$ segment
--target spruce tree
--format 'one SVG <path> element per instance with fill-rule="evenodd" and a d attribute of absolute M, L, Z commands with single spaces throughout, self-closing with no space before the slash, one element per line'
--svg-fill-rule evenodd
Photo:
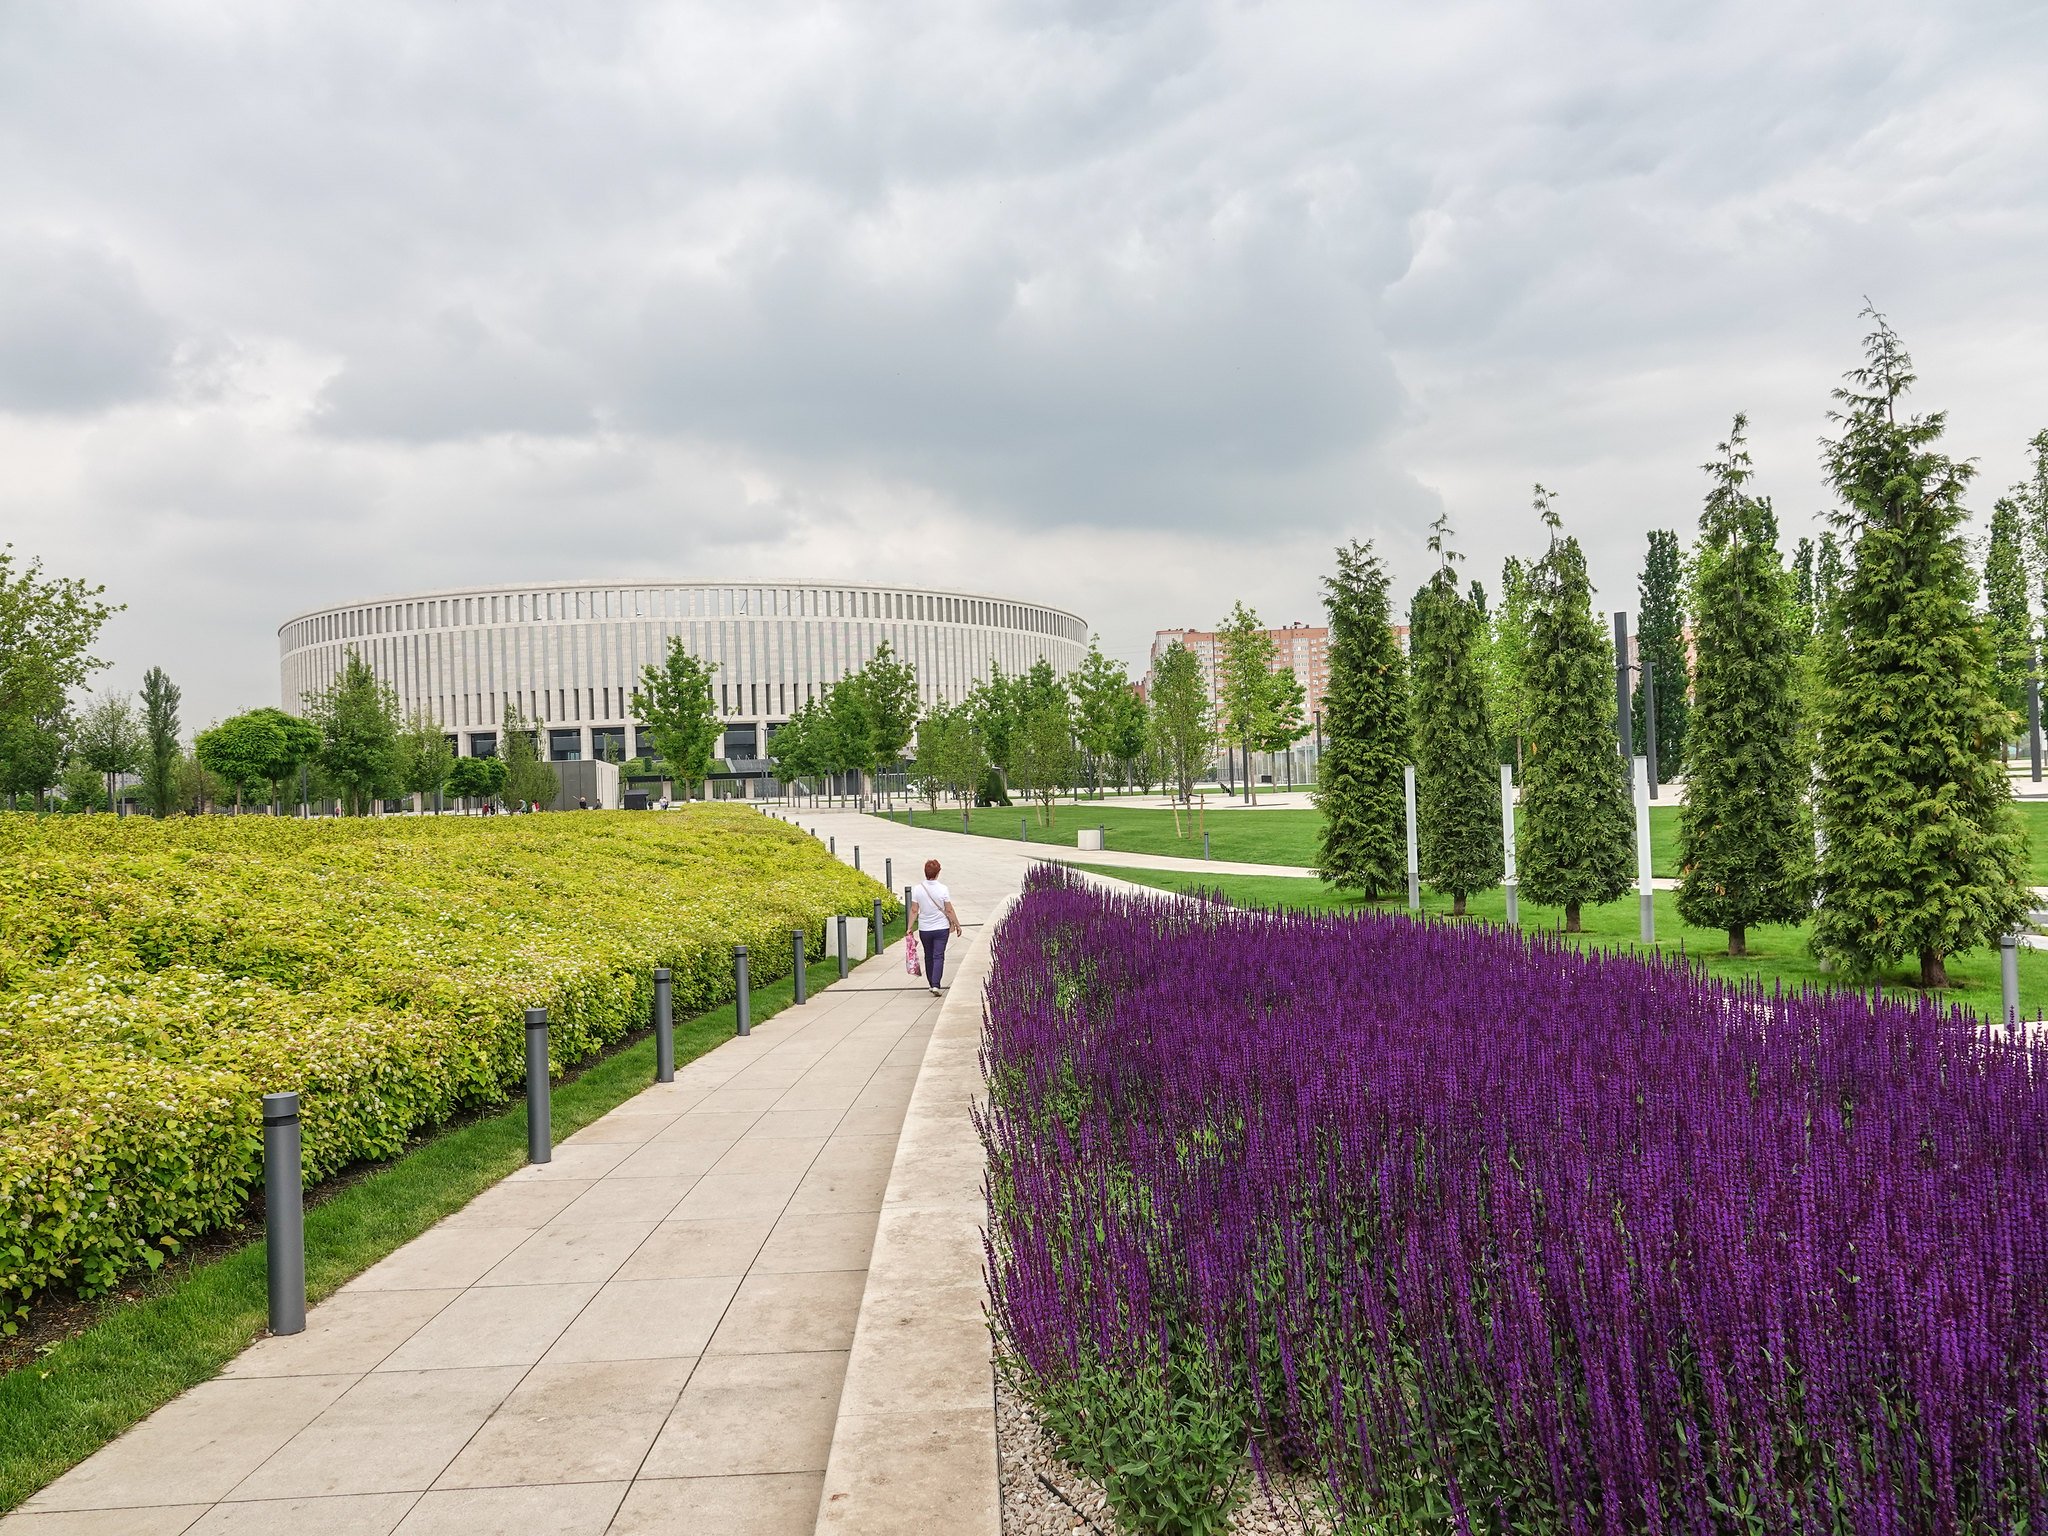
<path fill-rule="evenodd" d="M 1480 606 L 1458 588 L 1454 564 L 1459 557 L 1447 547 L 1448 519 L 1440 514 L 1428 545 L 1440 560 L 1436 574 L 1418 594 L 1411 615 L 1411 654 L 1420 878 L 1434 890 L 1452 896 L 1455 916 L 1465 916 L 1468 895 L 1497 886 L 1503 874 L 1499 764 L 1488 713 L 1481 641 L 1485 623 Z"/>
<path fill-rule="evenodd" d="M 1388 620 L 1388 582 L 1385 567 L 1369 543 L 1353 542 L 1336 550 L 1336 573 L 1323 581 L 1329 625 L 1328 674 L 1323 706 L 1324 746 L 1315 801 L 1324 816 L 1317 858 L 1317 874 L 1330 883 L 1380 898 L 1402 888 L 1405 882 L 1405 818 L 1403 775 L 1409 752 L 1408 701 L 1404 660 Z"/>
<path fill-rule="evenodd" d="M 1535 486 L 1535 507 L 1550 533 L 1550 547 L 1531 573 L 1531 612 L 1526 674 L 1530 717 L 1519 822 L 1520 890 L 1530 901 L 1565 907 L 1567 932 L 1581 932 L 1581 905 L 1614 901 L 1628 890 L 1632 874 L 1633 822 L 1626 768 L 1612 732 L 1614 660 L 1611 646 L 1593 616 L 1587 565 L 1577 540 L 1561 535 L 1561 522 L 1551 506 L 1551 491 Z"/>
<path fill-rule="evenodd" d="M 1811 885 L 1810 830 L 1804 806 L 1810 766 L 1800 717 L 1796 627 L 1802 606 L 1780 561 L 1765 503 L 1744 489 L 1753 472 L 1745 441 L 1746 418 L 1739 414 L 1715 461 L 1703 467 L 1713 480 L 1703 512 L 1694 586 L 1695 661 L 1686 800 L 1681 819 L 1679 913 L 1688 924 L 1727 930 L 1729 955 L 1744 956 L 1751 924 L 1800 922 L 1808 915 Z"/>
<path fill-rule="evenodd" d="M 2027 908 L 2025 843 L 1998 753 L 2014 722 L 1994 692 L 1991 641 L 1971 608 L 1975 587 L 1959 531 L 1971 466 L 1939 451 L 1946 415 L 1905 416 L 1900 403 L 1914 381 L 1910 358 L 1883 317 L 1867 310 L 1877 326 L 1865 343 L 1866 360 L 1835 393 L 1842 435 L 1823 443 L 1825 469 L 1844 507 L 1835 517 L 1849 538 L 1853 560 L 1822 638 L 1818 816 L 1824 839 L 1813 941 L 1814 952 L 1860 974 L 1917 954 L 1922 987 L 1947 986 L 1946 959 L 2023 925 Z"/>
<path fill-rule="evenodd" d="M 2002 705 L 2016 714 L 2024 709 L 2028 681 L 2032 667 L 2032 620 L 2023 547 L 2023 521 L 2019 505 L 2008 496 L 1995 503 L 1987 544 L 1983 576 L 1985 617 L 1992 648 L 1994 690 Z"/>
<path fill-rule="evenodd" d="M 1656 759 L 1661 778 L 1673 778 L 1681 769 L 1687 726 L 1687 696 L 1683 561 L 1676 533 L 1656 528 L 1649 532 L 1646 560 L 1639 582 L 1638 655 L 1648 666 L 1655 693 Z M 1632 709 L 1636 751 L 1646 754 L 1650 716 L 1639 675 Z"/>

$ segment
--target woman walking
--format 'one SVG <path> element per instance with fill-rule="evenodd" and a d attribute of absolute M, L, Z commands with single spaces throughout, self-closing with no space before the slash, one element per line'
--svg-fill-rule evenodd
<path fill-rule="evenodd" d="M 924 864 L 924 879 L 912 889 L 912 901 L 917 917 L 925 974 L 930 995 L 940 997 L 946 949 L 949 938 L 960 933 L 961 926 L 947 887 L 936 880 L 942 868 L 939 860 L 931 859 Z"/>

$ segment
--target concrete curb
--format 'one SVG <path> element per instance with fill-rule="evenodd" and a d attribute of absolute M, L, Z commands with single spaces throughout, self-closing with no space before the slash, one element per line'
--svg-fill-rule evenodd
<path fill-rule="evenodd" d="M 983 1263 L 984 1155 L 969 1114 L 984 1088 L 979 1061 L 983 992 L 994 934 L 1015 898 L 1007 898 L 992 912 L 950 987 L 929 1041 L 904 1122 L 879 1220 L 814 1529 L 837 1536 L 870 1536 L 920 1530 L 956 1536 L 999 1536 L 1001 1517 L 992 1366 Z"/>

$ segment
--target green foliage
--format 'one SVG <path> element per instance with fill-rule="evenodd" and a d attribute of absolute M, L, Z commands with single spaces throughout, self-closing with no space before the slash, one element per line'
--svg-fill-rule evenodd
<path fill-rule="evenodd" d="M 551 809 L 560 792 L 560 781 L 540 753 L 536 729 L 514 705 L 508 703 L 504 713 L 500 738 L 500 755 L 505 771 L 502 794 L 514 805 L 538 804 Z"/>
<path fill-rule="evenodd" d="M 631 707 L 684 798 L 694 798 L 712 768 L 721 727 L 711 682 L 717 664 L 704 662 L 690 652 L 681 636 L 671 636 L 661 665 L 644 665 L 640 687 L 631 694 Z"/>
<path fill-rule="evenodd" d="M 1738 415 L 1716 461 L 1703 467 L 1714 481 L 1705 502 L 1695 576 L 1695 669 L 1687 796 L 1682 813 L 1678 909 L 1688 923 L 1727 930 L 1731 955 L 1744 955 L 1749 926 L 1802 921 L 1808 914 L 1811 888 L 1810 828 L 1804 803 L 1809 771 L 1798 693 L 1799 606 L 1773 540 L 1765 503 L 1745 490 L 1753 471 L 1745 442 L 1746 417 Z"/>
<path fill-rule="evenodd" d="M 1510 555 L 1503 563 L 1501 604 L 1490 622 L 1491 654 L 1489 712 L 1499 738 L 1499 760 L 1520 766 L 1528 730 L 1529 707 L 1526 678 L 1532 572 L 1528 564 Z"/>
<path fill-rule="evenodd" d="M 178 739 L 180 690 L 159 667 L 152 667 L 145 673 L 141 690 L 143 747 L 141 768 L 143 801 L 155 817 L 162 818 L 177 809 L 180 749 Z"/>
<path fill-rule="evenodd" d="M 1061 1378 L 1029 1376 L 1007 1359 L 1003 1367 L 1065 1460 L 1103 1486 L 1109 1506 L 1122 1528 L 1155 1536 L 1219 1536 L 1228 1530 L 1248 1463 L 1247 1414 L 1222 1391 L 1204 1357 L 1192 1355 L 1165 1365 L 1152 1358 L 1111 1366 L 1089 1359 Z"/>
<path fill-rule="evenodd" d="M 857 769 L 871 778 L 900 759 L 914 734 L 920 706 L 914 665 L 897 657 L 890 642 L 885 639 L 862 667 L 833 686 L 828 708 L 839 736 L 839 747 L 846 769 Z"/>
<path fill-rule="evenodd" d="M 231 717 L 196 736 L 193 751 L 199 763 L 224 783 L 240 807 L 245 796 L 267 786 L 279 775 L 277 769 L 290 750 L 284 731 L 277 722 L 278 710 L 258 710 Z"/>
<path fill-rule="evenodd" d="M 1674 531 L 1653 528 L 1648 535 L 1648 552 L 1639 585 L 1638 657 L 1648 664 L 1655 692 L 1658 767 L 1662 778 L 1674 778 L 1683 767 L 1688 713 L 1687 666 L 1683 588 L 1686 581 L 1679 541 Z M 1637 675 L 1633 712 L 1636 752 L 1646 754 L 1648 718 L 1641 675 Z"/>
<path fill-rule="evenodd" d="M 461 800 L 485 800 L 504 792 L 507 780 L 507 767 L 502 759 L 495 757 L 458 757 L 452 762 L 444 793 Z"/>
<path fill-rule="evenodd" d="M 110 802 L 102 776 L 89 763 L 74 757 L 65 767 L 60 779 L 60 786 L 64 795 L 64 809 L 69 812 L 85 813 L 109 809 Z"/>
<path fill-rule="evenodd" d="M 0 793 L 41 795 L 58 780 L 63 760 L 70 691 L 83 685 L 92 672 L 105 664 L 90 654 L 105 621 L 119 609 L 98 601 L 105 588 L 91 587 L 77 579 L 45 576 L 40 559 L 19 566 L 10 545 L 0 545 Z"/>
<path fill-rule="evenodd" d="M 1276 644 L 1253 611 L 1238 601 L 1219 632 L 1217 720 L 1220 734 L 1247 754 L 1247 793 L 1256 797 L 1255 781 L 1248 768 L 1250 751 L 1281 751 L 1299 739 L 1305 727 L 1302 711 L 1304 693 L 1291 668 L 1278 668 Z"/>
<path fill-rule="evenodd" d="M 115 790 L 114 776 L 138 770 L 144 745 L 143 727 L 127 697 L 113 694 L 94 702 L 80 713 L 72 734 L 72 748 L 78 759 L 102 775 L 105 781 L 103 799 L 110 804 Z"/>
<path fill-rule="evenodd" d="M 442 792 L 455 766 L 455 754 L 445 734 L 437 724 L 422 712 L 417 712 L 404 728 L 398 740 L 398 788 L 415 797 L 415 810 L 425 810 L 425 800 Z"/>
<path fill-rule="evenodd" d="M 971 710 L 964 705 L 955 705 L 933 704 L 917 727 L 917 754 L 913 766 L 913 778 L 934 811 L 941 795 L 952 796 L 965 808 L 971 804 L 976 788 L 990 768 Z"/>
<path fill-rule="evenodd" d="M 1526 675 L 1530 712 L 1518 830 L 1518 869 L 1521 890 L 1532 901 L 1565 907 L 1567 931 L 1579 929 L 1581 905 L 1614 901 L 1627 891 L 1632 879 L 1633 819 L 1626 770 L 1613 734 L 1611 706 L 1615 673 L 1611 646 L 1592 615 L 1590 581 L 1578 540 L 1563 536 L 1548 490 L 1535 486 L 1534 505 L 1551 533 L 1549 550 L 1533 569 Z"/>
<path fill-rule="evenodd" d="M 1824 466 L 1845 508 L 1836 518 L 1853 540 L 1854 566 L 1832 607 L 1839 631 L 1823 635 L 1818 815 L 1825 842 L 1819 868 L 1820 904 L 1812 936 L 1816 951 L 1859 973 L 1903 955 L 1919 955 L 1923 986 L 1945 985 L 1944 959 L 2022 926 L 2029 903 L 2024 883 L 2025 845 L 1999 755 L 2016 722 L 1995 694 L 1991 641 L 1972 611 L 1975 585 L 1960 534 L 1963 493 L 1973 470 L 1939 451 L 1946 414 L 1901 417 L 1900 403 L 1914 381 L 1910 357 L 1881 315 L 1860 366 L 1836 392 L 1842 435 L 1824 444 Z"/>
<path fill-rule="evenodd" d="M 1324 748 L 1314 800 L 1326 819 L 1315 866 L 1322 880 L 1378 897 L 1405 882 L 1405 818 L 1402 772 L 1409 759 L 1409 712 L 1405 662 L 1390 625 L 1386 568 L 1369 543 L 1353 542 L 1336 550 L 1337 572 L 1323 581 L 1330 631 L 1328 680 L 1323 707 Z"/>
<path fill-rule="evenodd" d="M 1183 804 L 1192 804 L 1194 782 L 1208 764 L 1216 738 L 1200 660 L 1182 641 L 1174 640 L 1160 656 L 1154 668 L 1150 693 L 1150 740 L 1159 757 L 1165 778 Z"/>
<path fill-rule="evenodd" d="M 368 814 L 373 801 L 395 790 L 399 767 L 398 745 L 399 721 L 396 696 L 354 647 L 348 648 L 338 672 L 325 689 L 308 692 L 305 698 L 308 720 L 320 731 L 322 742 L 317 761 L 327 781 L 336 788 L 348 815 Z"/>
<path fill-rule="evenodd" d="M 1068 709 L 1059 701 L 1047 699 L 1034 704 L 1023 720 L 1012 746 L 1012 781 L 1015 786 L 1039 802 L 1041 824 L 1052 824 L 1056 794 L 1077 782 L 1080 764 Z"/>
<path fill-rule="evenodd" d="M 880 889 L 785 824 L 736 809 L 705 807 L 658 817 L 411 818 L 376 822 L 244 817 L 159 823 L 142 819 L 0 817 L 0 1146 L 0 1318 L 55 1283 L 101 1291 L 242 1211 L 259 1170 L 259 1094 L 288 1087 L 302 1092 L 308 1176 L 317 1181 L 360 1159 L 392 1156 L 419 1129 L 498 1101 L 523 1077 L 522 1008 L 548 1006 L 556 1065 L 587 1058 L 646 1019 L 654 964 L 672 967 L 679 1015 L 729 996 L 731 943 L 748 942 L 764 981 L 787 971 L 792 927 L 818 930 L 831 912 L 864 910 Z"/>
<path fill-rule="evenodd" d="M 1993 688 L 2001 704 L 2016 714 L 2025 708 L 2027 685 L 2033 669 L 2033 626 L 2025 565 L 2023 520 L 2018 504 L 2009 496 L 1995 502 L 1986 552 L 1984 571 L 1985 618 L 1992 649 Z"/>
<path fill-rule="evenodd" d="M 1069 680 L 1075 732 L 1089 784 L 1098 789 L 1119 758 L 1119 748 L 1131 714 L 1128 705 L 1133 699 L 1126 665 L 1103 656 L 1097 635 L 1093 637 L 1082 663 Z"/>
<path fill-rule="evenodd" d="M 1454 914 L 1463 916 L 1468 895 L 1498 885 L 1504 873 L 1499 772 L 1478 642 L 1486 626 L 1481 612 L 1457 584 L 1454 555 L 1446 545 L 1447 520 L 1440 515 L 1429 543 L 1441 559 L 1437 573 L 1416 597 L 1411 619 L 1414 748 L 1417 773 L 1418 858 L 1421 880 L 1454 898 Z"/>
<path fill-rule="evenodd" d="M 1024 678 L 1007 676 L 999 664 L 991 660 L 989 676 L 969 692 L 966 702 L 977 731 L 995 769 L 1006 773 L 1010 767 L 1012 742 L 1025 710 Z"/>

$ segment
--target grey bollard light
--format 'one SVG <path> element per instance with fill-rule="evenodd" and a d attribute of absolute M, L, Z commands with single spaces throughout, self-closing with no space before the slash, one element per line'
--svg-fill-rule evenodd
<path fill-rule="evenodd" d="M 836 858 L 836 834 L 828 837 L 828 851 L 832 856 Z"/>
<path fill-rule="evenodd" d="M 804 930 L 793 930 L 793 1001 L 799 1005 L 807 1003 L 807 971 L 806 938 Z"/>
<path fill-rule="evenodd" d="M 1410 911 L 1419 911 L 1421 906 L 1420 894 L 1417 821 L 1416 776 L 1414 765 L 1405 765 L 1404 770 L 1404 803 L 1406 850 L 1407 905 Z"/>
<path fill-rule="evenodd" d="M 912 931 L 914 916 L 914 910 L 912 902 L 912 888 L 907 885 L 903 889 L 903 899 L 905 930 L 906 936 Z"/>
<path fill-rule="evenodd" d="M 289 1335 L 304 1332 L 306 1313 L 302 1154 L 298 1093 L 282 1092 L 262 1096 L 263 1121 L 268 1323 L 272 1334 Z"/>
<path fill-rule="evenodd" d="M 1211 858 L 1210 845 L 1210 836 L 1205 830 L 1203 833 L 1203 859 L 1206 861 Z"/>
<path fill-rule="evenodd" d="M 883 902 L 878 898 L 872 902 L 872 954 L 878 956 L 883 952 L 884 936 L 883 925 L 884 921 Z"/>
<path fill-rule="evenodd" d="M 2019 1013 L 2018 990 L 2018 962 L 2019 934 L 2009 932 L 2000 937 L 2001 981 L 2003 1016 L 2008 1026 L 2017 1026 Z"/>
<path fill-rule="evenodd" d="M 885 877 L 882 883 L 886 886 L 893 886 L 893 857 L 885 857 Z"/>
<path fill-rule="evenodd" d="M 668 967 L 657 967 L 654 971 L 654 1024 L 656 1044 L 656 1082 L 661 1083 L 674 1082 L 675 1071 L 672 1007 L 672 973 Z"/>
<path fill-rule="evenodd" d="M 837 925 L 838 975 L 842 980 L 847 977 L 849 969 L 847 949 L 848 943 L 847 918 L 842 914 L 836 918 Z"/>
<path fill-rule="evenodd" d="M 530 1164 L 545 1164 L 551 1161 L 551 1138 L 548 1019 L 546 1008 L 529 1008 L 525 1013 L 528 1131 L 528 1152 Z"/>
<path fill-rule="evenodd" d="M 743 944 L 733 946 L 736 988 L 736 1036 L 743 1037 L 750 1035 L 750 998 L 747 947 Z"/>
<path fill-rule="evenodd" d="M 861 851 L 859 845 L 854 845 L 852 852 L 852 856 L 853 868 L 858 872 L 861 868 Z"/>
<path fill-rule="evenodd" d="M 1020 817 L 1020 841 L 1028 841 L 1028 830 L 1026 818 Z"/>

